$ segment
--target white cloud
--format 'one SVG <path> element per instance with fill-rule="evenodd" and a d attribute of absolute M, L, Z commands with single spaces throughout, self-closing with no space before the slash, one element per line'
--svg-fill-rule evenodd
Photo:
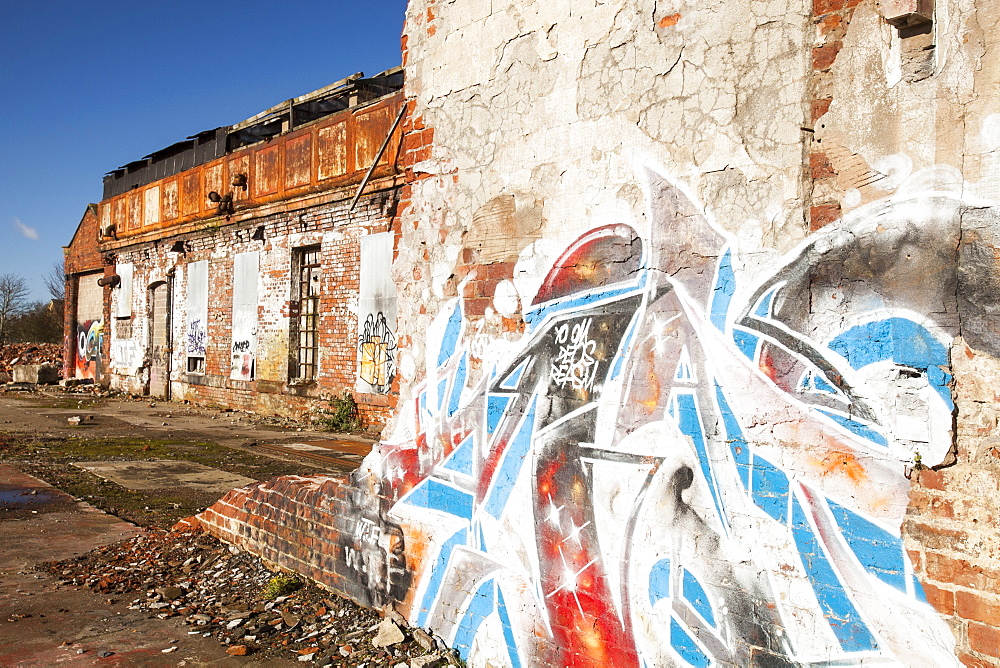
<path fill-rule="evenodd" d="M 13 222 L 14 225 L 23 237 L 33 240 L 39 240 L 39 236 L 36 229 L 24 223 L 19 219 L 15 218 Z"/>

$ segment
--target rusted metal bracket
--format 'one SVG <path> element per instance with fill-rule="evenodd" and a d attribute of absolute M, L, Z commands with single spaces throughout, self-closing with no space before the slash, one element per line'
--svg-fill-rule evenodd
<path fill-rule="evenodd" d="M 385 151 L 394 133 L 402 119 L 406 109 L 406 102 L 404 101 L 392 125 L 376 155 L 372 163 L 361 182 L 348 210 L 349 214 L 354 209 L 361 196 L 362 193 L 377 165 Z"/>

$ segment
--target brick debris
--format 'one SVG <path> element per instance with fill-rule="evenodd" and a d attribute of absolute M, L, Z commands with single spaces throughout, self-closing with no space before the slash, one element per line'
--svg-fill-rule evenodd
<path fill-rule="evenodd" d="M 463 664 L 456 653 L 423 629 L 408 629 L 404 618 L 389 606 L 381 611 L 370 610 L 325 591 L 314 584 L 269 569 L 258 557 L 227 545 L 198 528 L 182 524 L 170 531 L 150 529 L 135 537 L 68 560 L 41 564 L 39 568 L 56 576 L 63 586 L 84 586 L 105 596 L 134 597 L 129 609 L 148 611 L 148 615 L 166 619 L 174 618 L 190 627 L 189 634 L 217 638 L 232 655 L 280 656 L 315 666 L 391 666 L 395 668 L 417 668 Z"/>

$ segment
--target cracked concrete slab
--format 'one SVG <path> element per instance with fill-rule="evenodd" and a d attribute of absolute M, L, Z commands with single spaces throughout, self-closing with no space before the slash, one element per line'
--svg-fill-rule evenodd
<path fill-rule="evenodd" d="M 179 460 L 159 460 L 155 461 L 110 461 L 76 462 L 72 464 L 131 490 L 152 490 L 179 486 L 193 488 L 203 491 L 213 491 L 224 493 L 236 487 L 240 487 L 257 482 L 253 479 L 219 470 L 189 461 Z"/>

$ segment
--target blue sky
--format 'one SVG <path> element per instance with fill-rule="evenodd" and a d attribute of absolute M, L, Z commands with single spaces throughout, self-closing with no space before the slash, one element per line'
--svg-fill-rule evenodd
<path fill-rule="evenodd" d="M 0 273 L 15 273 L 27 279 L 35 300 L 49 299 L 41 278 L 62 255 L 88 203 L 101 200 L 103 174 L 202 130 L 235 123 L 293 96 L 304 94 L 361 70 L 368 76 L 401 64 L 399 43 L 407 0 L 338 0 L 286 2 L 247 0 L 221 3 L 213 0 L 160 2 L 63 1 L 24 2 L 0 1 L 0 129 Z"/>

